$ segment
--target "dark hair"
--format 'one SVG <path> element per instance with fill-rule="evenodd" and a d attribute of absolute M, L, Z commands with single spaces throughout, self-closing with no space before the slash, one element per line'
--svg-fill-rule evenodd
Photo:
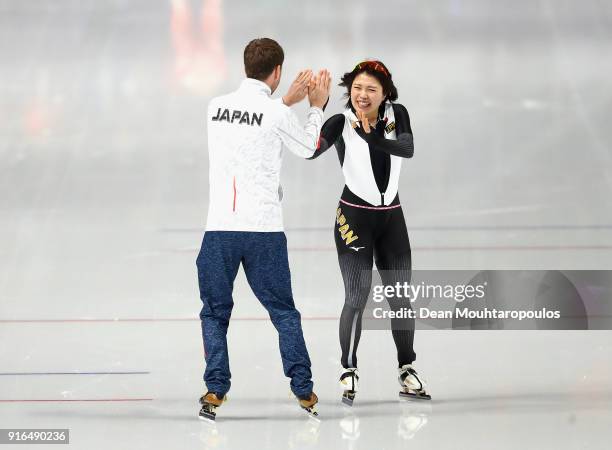
<path fill-rule="evenodd" d="M 343 96 L 349 99 L 348 100 L 345 107 L 352 108 L 350 94 L 354 79 L 360 74 L 364 72 L 376 78 L 381 84 L 385 98 L 383 101 L 388 100 L 393 101 L 397 100 L 398 96 L 397 88 L 394 85 L 391 74 L 387 68 L 381 61 L 373 60 L 366 60 L 356 65 L 354 69 L 350 72 L 345 73 L 342 77 L 339 86 L 346 87 L 348 92 Z"/>
<path fill-rule="evenodd" d="M 265 80 L 272 72 L 276 66 L 283 64 L 284 58 L 284 53 L 282 48 L 275 40 L 268 38 L 259 38 L 253 40 L 248 43 L 244 50 L 244 60 L 245 72 L 247 77 L 257 79 L 261 81 Z"/>

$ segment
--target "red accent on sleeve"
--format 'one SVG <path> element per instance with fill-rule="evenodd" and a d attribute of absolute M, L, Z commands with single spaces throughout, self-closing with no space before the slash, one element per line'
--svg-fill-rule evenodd
<path fill-rule="evenodd" d="M 233 182 L 233 212 L 235 212 L 236 208 L 236 182 L 235 177 L 234 175 Z"/>

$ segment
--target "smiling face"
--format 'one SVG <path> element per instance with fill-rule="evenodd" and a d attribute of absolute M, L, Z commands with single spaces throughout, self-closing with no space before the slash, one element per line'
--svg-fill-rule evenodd
<path fill-rule="evenodd" d="M 379 108 L 385 97 L 381 83 L 373 76 L 363 71 L 354 78 L 351 88 L 351 102 L 356 111 L 360 111 L 365 113 L 367 117 L 374 118 L 377 116 Z"/>

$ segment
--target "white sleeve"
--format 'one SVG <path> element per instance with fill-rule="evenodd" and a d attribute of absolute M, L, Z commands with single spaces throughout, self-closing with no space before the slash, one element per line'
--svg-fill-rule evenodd
<path fill-rule="evenodd" d="M 280 138 L 284 147 L 288 148 L 292 153 L 304 158 L 309 158 L 315 153 L 323 121 L 324 114 L 322 109 L 317 107 L 309 107 L 307 118 L 305 125 L 301 126 L 297 117 L 293 111 L 288 107 L 283 105 L 284 110 L 279 119 L 274 129 L 276 133 Z"/>

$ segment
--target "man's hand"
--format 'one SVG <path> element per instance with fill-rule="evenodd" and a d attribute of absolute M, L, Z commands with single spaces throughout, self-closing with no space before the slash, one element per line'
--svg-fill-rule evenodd
<path fill-rule="evenodd" d="M 331 85 L 331 77 L 329 72 L 325 69 L 323 69 L 313 78 L 311 80 L 308 89 L 308 95 L 311 108 L 312 107 L 316 107 L 323 108 L 328 99 Z"/>
<path fill-rule="evenodd" d="M 282 98 L 283 103 L 288 106 L 291 106 L 303 100 L 308 92 L 309 85 L 313 74 L 311 69 L 304 69 L 298 73 L 297 77 L 292 83 L 287 92 Z"/>
<path fill-rule="evenodd" d="M 365 133 L 370 133 L 371 129 L 368 118 L 366 116 L 364 112 L 359 110 L 356 110 L 356 115 Z"/>

